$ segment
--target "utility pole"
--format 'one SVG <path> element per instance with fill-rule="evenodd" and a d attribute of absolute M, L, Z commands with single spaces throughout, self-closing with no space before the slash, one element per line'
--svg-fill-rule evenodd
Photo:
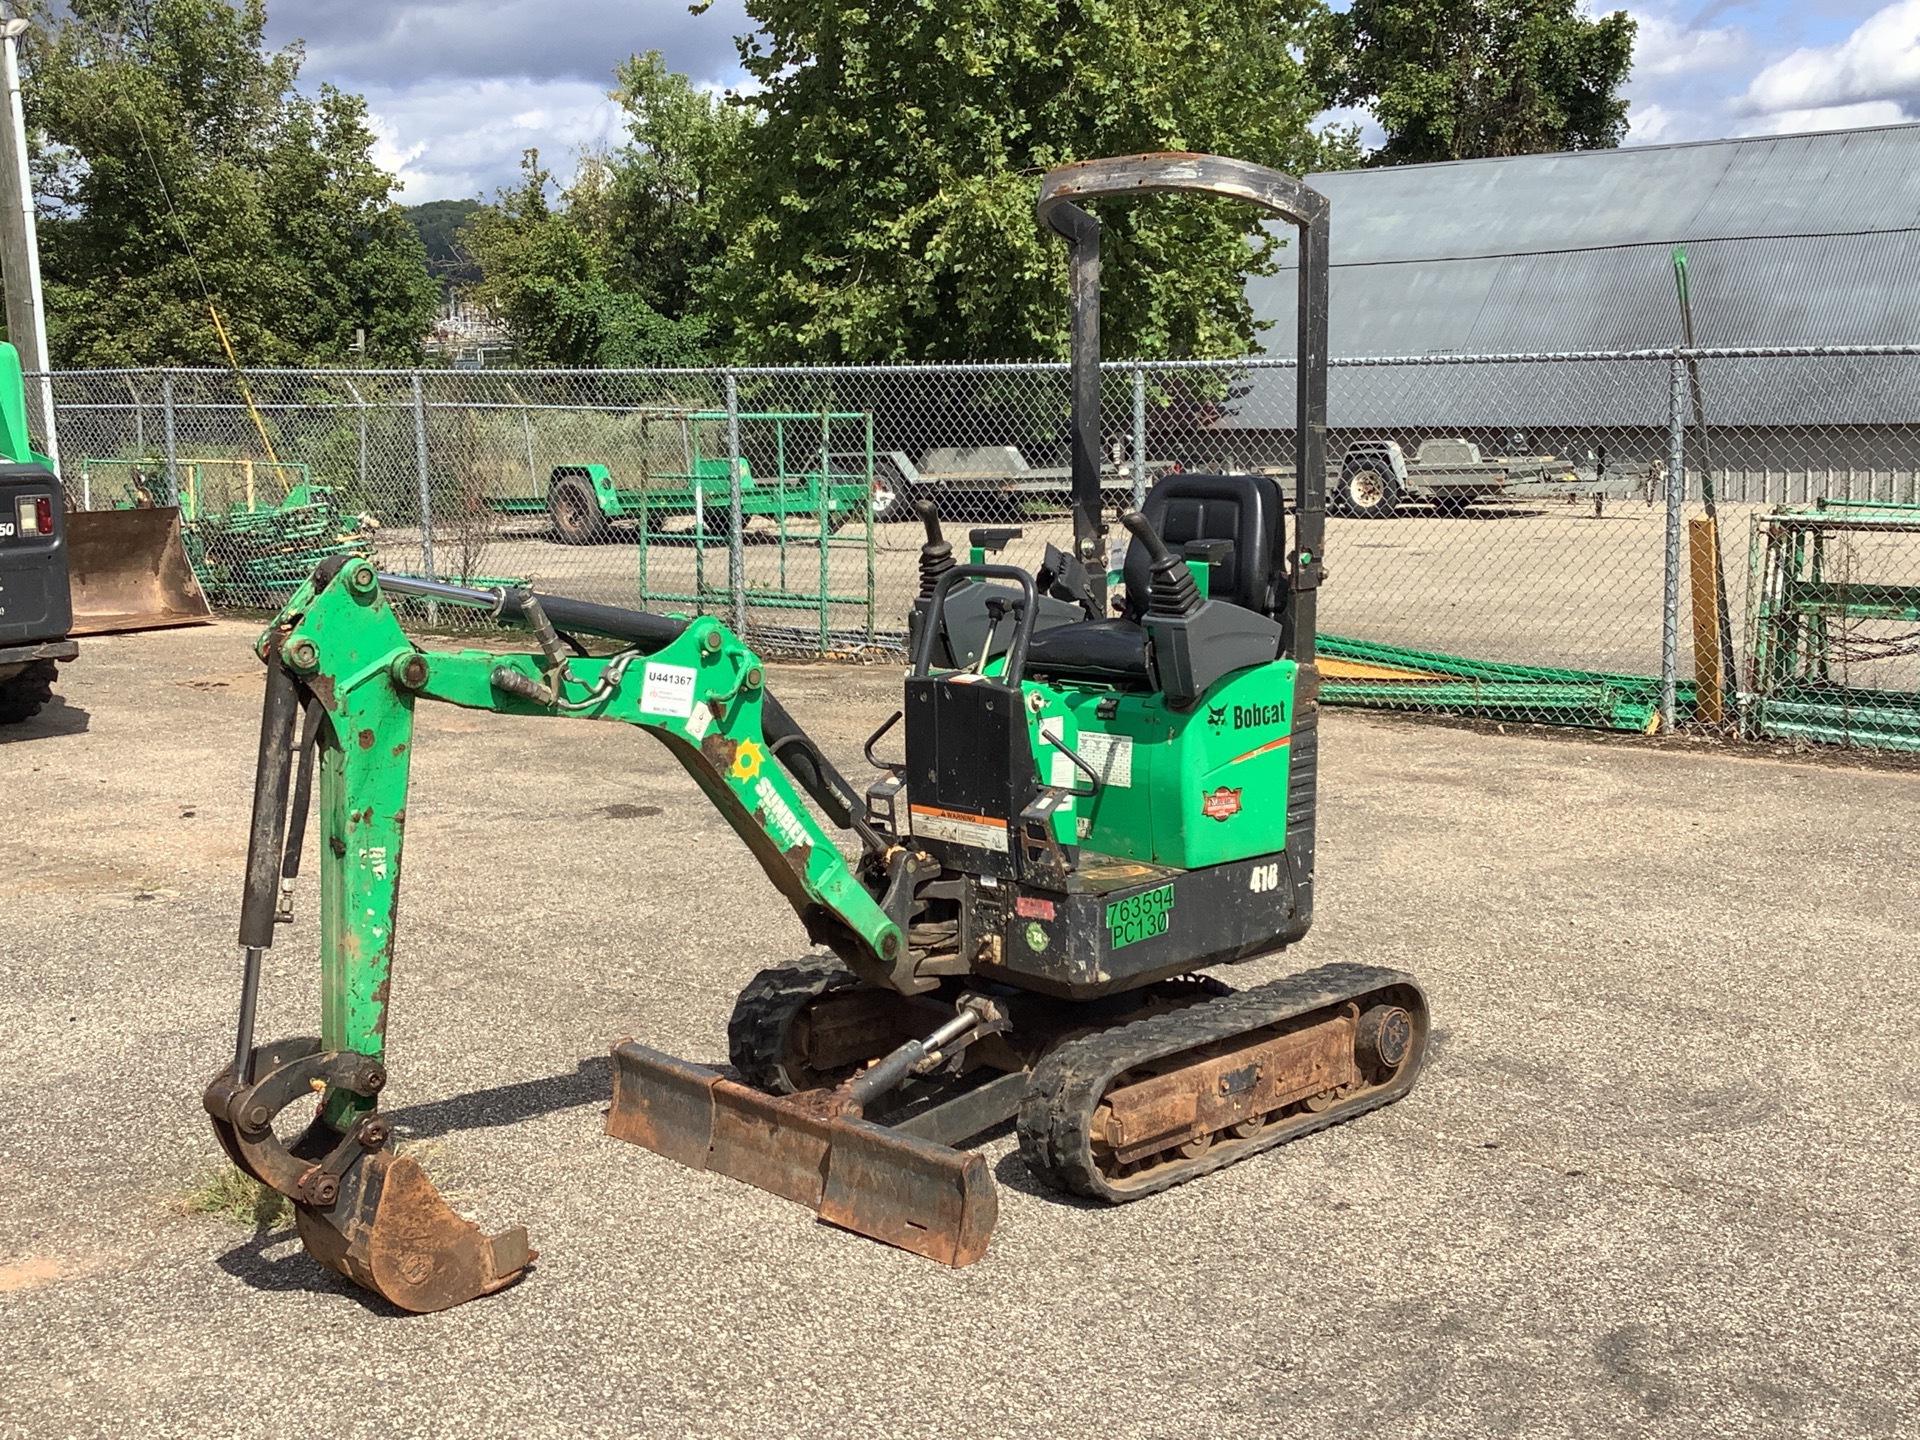
<path fill-rule="evenodd" d="M 8 336 L 20 354 L 24 369 L 38 374 L 43 448 L 58 473 L 59 461 L 37 237 L 36 214 L 28 159 L 18 61 L 18 39 L 29 27 L 29 21 L 9 16 L 0 22 L 0 84 L 4 85 L 8 110 L 0 130 L 0 279 L 3 283 Z"/>

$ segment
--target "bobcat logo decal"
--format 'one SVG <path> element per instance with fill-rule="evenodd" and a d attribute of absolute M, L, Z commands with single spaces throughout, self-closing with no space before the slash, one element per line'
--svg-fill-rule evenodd
<path fill-rule="evenodd" d="M 1217 732 L 1221 730 L 1226 726 L 1229 706 L 1223 705 L 1218 707 L 1208 706 L 1210 727 Z"/>

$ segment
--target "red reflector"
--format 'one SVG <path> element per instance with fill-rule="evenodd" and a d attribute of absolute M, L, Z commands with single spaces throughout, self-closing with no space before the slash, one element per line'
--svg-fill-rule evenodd
<path fill-rule="evenodd" d="M 50 534 L 53 529 L 53 523 L 50 497 L 36 497 L 35 506 L 35 516 L 37 532 L 41 534 Z"/>

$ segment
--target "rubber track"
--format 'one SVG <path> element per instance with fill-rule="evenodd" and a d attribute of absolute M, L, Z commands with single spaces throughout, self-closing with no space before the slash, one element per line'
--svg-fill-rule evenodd
<path fill-rule="evenodd" d="M 1302 1112 L 1247 1140 L 1222 1140 L 1188 1164 L 1167 1167 L 1163 1175 L 1117 1190 L 1099 1173 L 1093 1159 L 1090 1131 L 1095 1108 L 1115 1077 L 1135 1066 L 1269 1027 L 1297 1016 L 1386 989 L 1406 988 L 1420 1008 L 1415 1020 L 1421 1037 L 1426 1031 L 1425 1000 L 1411 975 L 1378 967 L 1345 963 L 1323 966 L 1198 1005 L 1150 1017 L 1072 1041 L 1050 1054 L 1036 1068 L 1017 1122 L 1022 1157 L 1036 1177 L 1053 1188 L 1120 1203 L 1150 1195 L 1391 1103 L 1410 1090 L 1424 1059 L 1424 1047 L 1392 1082 L 1319 1114 Z"/>
<path fill-rule="evenodd" d="M 728 1025 L 729 1060 L 747 1084 L 776 1094 L 791 1094 L 795 1088 L 783 1071 L 780 1060 L 788 1030 L 806 1007 L 826 994 L 855 987 L 861 982 L 834 956 L 809 956 L 759 972 L 738 996 Z"/>

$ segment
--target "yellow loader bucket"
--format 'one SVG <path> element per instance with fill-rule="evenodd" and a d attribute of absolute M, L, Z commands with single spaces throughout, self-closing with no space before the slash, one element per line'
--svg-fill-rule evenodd
<path fill-rule="evenodd" d="M 98 635 L 211 622 L 211 611 L 183 548 L 179 509 L 167 507 L 73 512 L 66 516 L 66 538 L 72 596 L 74 635 Z"/>

